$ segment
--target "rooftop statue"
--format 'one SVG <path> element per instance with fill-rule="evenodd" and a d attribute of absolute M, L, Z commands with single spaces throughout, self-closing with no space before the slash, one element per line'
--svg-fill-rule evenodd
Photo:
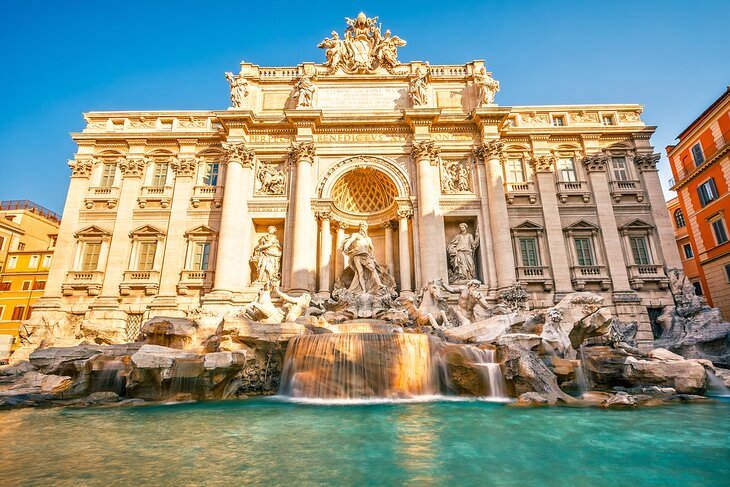
<path fill-rule="evenodd" d="M 378 17 L 369 18 L 362 12 L 354 19 L 346 18 L 347 27 L 342 40 L 334 30 L 331 34 L 332 38 L 325 38 L 317 47 L 326 49 L 325 55 L 327 59 L 323 66 L 330 68 L 329 73 L 333 74 L 341 68 L 347 73 L 374 73 L 382 67 L 392 74 L 394 68 L 400 64 L 397 58 L 397 48 L 405 46 L 407 42 L 397 36 L 392 36 L 390 30 L 386 30 L 385 35 L 381 35 L 381 30 L 378 22 Z"/>
<path fill-rule="evenodd" d="M 235 75 L 231 72 L 226 72 L 225 75 L 227 80 L 229 81 L 231 94 L 231 101 L 234 108 L 242 108 L 245 99 L 248 95 L 248 81 L 244 78 L 242 74 Z"/>
<path fill-rule="evenodd" d="M 474 76 L 474 82 L 477 88 L 477 102 L 479 107 L 493 104 L 495 95 L 501 89 L 498 81 L 493 79 L 486 71 L 486 70 L 483 66 Z"/>

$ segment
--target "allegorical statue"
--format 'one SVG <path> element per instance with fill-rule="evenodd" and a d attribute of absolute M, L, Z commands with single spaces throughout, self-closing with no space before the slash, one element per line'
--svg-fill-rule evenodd
<path fill-rule="evenodd" d="M 474 76 L 474 82 L 477 88 L 477 96 L 478 106 L 493 104 L 495 95 L 500 89 L 499 82 L 493 79 L 486 71 L 486 70 L 483 66 Z"/>
<path fill-rule="evenodd" d="M 380 278 L 379 267 L 374 257 L 372 240 L 367 233 L 368 227 L 367 223 L 361 223 L 359 227 L 359 231 L 353 234 L 342 243 L 342 251 L 350 260 L 350 266 L 354 272 L 354 276 L 348 290 L 355 294 L 362 293 L 377 294 L 385 287 Z"/>
<path fill-rule="evenodd" d="M 263 194 L 274 195 L 283 195 L 285 187 L 285 179 L 284 172 L 278 169 L 272 164 L 260 164 L 256 178 L 257 177 L 259 183 L 258 192 Z"/>
<path fill-rule="evenodd" d="M 468 226 L 465 222 L 459 225 L 460 232 L 453 237 L 447 247 L 447 251 L 449 258 L 449 277 L 450 282 L 466 281 L 475 279 L 476 275 L 475 258 L 475 251 L 479 245 L 479 239 L 478 232 L 475 236 L 467 232 Z"/>
<path fill-rule="evenodd" d="M 422 106 L 427 105 L 428 101 L 427 91 L 428 75 L 427 71 L 420 67 L 416 71 L 415 75 L 410 79 L 409 86 L 409 92 L 414 106 Z"/>
<path fill-rule="evenodd" d="M 297 108 L 312 108 L 313 96 L 316 87 L 310 77 L 309 75 L 304 74 L 297 82 L 294 87 L 294 91 L 292 97 L 295 101 Z"/>
<path fill-rule="evenodd" d="M 330 68 L 330 73 L 334 73 L 343 62 L 346 54 L 346 48 L 343 40 L 340 39 L 338 34 L 335 30 L 331 32 L 332 38 L 325 38 L 317 47 L 326 49 L 325 54 L 327 61 L 322 65 Z"/>
<path fill-rule="evenodd" d="M 248 81 L 240 74 L 234 76 L 232 72 L 226 72 L 225 75 L 227 80 L 229 81 L 231 94 L 231 101 L 234 108 L 240 108 L 243 106 L 244 100 L 248 94 Z"/>
<path fill-rule="evenodd" d="M 243 316 L 251 320 L 266 323 L 280 323 L 285 319 L 285 314 L 273 304 L 271 297 L 272 284 L 267 281 L 259 291 L 255 300 L 245 307 L 242 311 Z"/>
<path fill-rule="evenodd" d="M 475 307 L 479 305 L 488 310 L 489 305 L 484 297 L 479 290 L 481 282 L 477 280 L 470 280 L 463 286 L 450 286 L 445 284 L 439 280 L 438 283 L 446 290 L 450 292 L 459 294 L 457 305 L 454 311 L 459 321 L 459 326 L 468 324 L 475 320 L 474 311 Z"/>
<path fill-rule="evenodd" d="M 457 161 L 449 164 L 444 164 L 443 168 L 442 187 L 444 193 L 457 193 L 470 192 L 469 177 L 469 173 L 470 169 L 467 161 Z"/>
<path fill-rule="evenodd" d="M 293 322 L 298 318 L 304 314 L 309 307 L 312 300 L 312 295 L 306 292 L 297 297 L 286 294 L 277 287 L 275 287 L 274 290 L 275 294 L 285 301 L 284 311 L 286 311 L 286 314 L 283 320 L 285 322 Z"/>
<path fill-rule="evenodd" d="M 282 253 L 282 249 L 276 234 L 276 227 L 270 225 L 267 230 L 267 234 L 261 237 L 257 245 L 254 249 L 251 261 L 255 264 L 257 272 L 256 282 L 272 283 L 280 280 L 281 276 L 280 271 L 280 265 Z"/>

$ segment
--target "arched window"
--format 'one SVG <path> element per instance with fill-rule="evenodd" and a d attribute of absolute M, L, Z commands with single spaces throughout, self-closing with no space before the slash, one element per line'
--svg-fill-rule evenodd
<path fill-rule="evenodd" d="M 682 228 L 686 226 L 683 214 L 681 210 L 682 209 L 677 209 L 674 213 L 674 217 L 677 228 Z"/>

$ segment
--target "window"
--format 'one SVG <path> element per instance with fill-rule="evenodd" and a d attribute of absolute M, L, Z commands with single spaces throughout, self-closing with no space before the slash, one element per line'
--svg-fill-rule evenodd
<path fill-rule="evenodd" d="M 560 180 L 567 182 L 572 182 L 577 181 L 577 178 L 575 168 L 574 161 L 572 157 L 560 157 L 558 160 L 558 171 L 560 175 Z"/>
<path fill-rule="evenodd" d="M 50 267 L 51 263 L 52 256 L 50 255 L 44 255 L 41 267 L 47 268 Z"/>
<path fill-rule="evenodd" d="M 536 267 L 540 266 L 539 256 L 538 252 L 537 239 L 533 238 L 520 238 L 519 242 L 521 257 L 523 266 L 532 267 Z"/>
<path fill-rule="evenodd" d="M 699 166 L 706 161 L 705 160 L 704 154 L 700 143 L 696 143 L 691 149 L 692 156 L 696 166 Z"/>
<path fill-rule="evenodd" d="M 590 238 L 575 238 L 574 241 L 577 262 L 579 266 L 591 266 L 595 265 L 594 262 L 592 247 Z"/>
<path fill-rule="evenodd" d="M 612 115 L 603 115 L 602 118 L 602 123 L 605 127 L 606 126 L 614 125 L 614 120 Z"/>
<path fill-rule="evenodd" d="M 194 247 L 193 266 L 193 270 L 199 270 L 203 271 L 208 269 L 210 250 L 210 242 L 196 242 Z"/>
<path fill-rule="evenodd" d="M 696 282 L 692 282 L 692 286 L 693 285 L 695 290 L 695 294 L 698 296 L 703 296 L 703 291 L 701 285 L 702 284 L 698 281 L 694 281 Z"/>
<path fill-rule="evenodd" d="M 33 290 L 44 290 L 45 288 L 46 281 L 44 280 L 38 280 L 33 283 Z"/>
<path fill-rule="evenodd" d="M 89 242 L 85 244 L 84 249 L 81 268 L 82 271 L 96 271 L 98 267 L 98 264 L 101 247 L 101 242 Z"/>
<path fill-rule="evenodd" d="M 101 178 L 99 183 L 100 187 L 112 187 L 114 183 L 115 179 L 116 169 L 116 164 L 112 163 L 104 163 L 102 166 L 102 171 Z"/>
<path fill-rule="evenodd" d="M 2 317 L 4 316 L 5 306 L 0 306 L 0 320 L 1 320 L 5 319 Z"/>
<path fill-rule="evenodd" d="M 31 286 L 31 281 L 23 281 L 22 285 L 21 290 L 25 291 L 30 290 Z"/>
<path fill-rule="evenodd" d="M 612 157 L 611 161 L 613 172 L 613 176 L 615 181 L 629 181 L 628 171 L 625 157 Z"/>
<path fill-rule="evenodd" d="M 218 177 L 219 173 L 219 163 L 206 163 L 204 166 L 204 171 L 203 184 L 206 186 L 217 186 Z"/>
<path fill-rule="evenodd" d="M 522 159 L 509 159 L 507 163 L 507 180 L 510 182 L 524 182 L 525 180 Z"/>
<path fill-rule="evenodd" d="M 19 242 L 17 246 L 17 250 L 21 251 L 25 250 L 26 244 L 22 242 Z"/>
<path fill-rule="evenodd" d="M 167 178 L 168 168 L 168 163 L 155 163 L 154 166 L 153 171 L 152 186 L 157 187 L 161 187 L 165 186 Z"/>
<path fill-rule="evenodd" d="M 648 250 L 647 242 L 645 237 L 641 236 L 642 237 L 629 237 L 630 245 L 634 260 L 636 265 L 647 265 L 651 263 L 651 261 Z"/>
<path fill-rule="evenodd" d="M 730 264 L 726 264 L 724 267 L 724 269 L 726 273 L 726 277 L 728 282 L 730 282 Z"/>
<path fill-rule="evenodd" d="M 12 256 L 8 258 L 7 269 L 15 269 L 17 265 L 18 257 L 16 256 Z"/>
<path fill-rule="evenodd" d="M 32 269 L 36 269 L 38 266 L 39 259 L 39 255 L 32 255 L 29 260 L 29 268 Z"/>
<path fill-rule="evenodd" d="M 553 116 L 553 126 L 559 127 L 565 125 L 565 121 L 563 116 Z"/>
<path fill-rule="evenodd" d="M 140 242 L 139 247 L 139 254 L 138 259 L 137 270 L 152 270 L 154 267 L 154 261 L 156 252 L 157 242 Z"/>
<path fill-rule="evenodd" d="M 11 288 L 11 282 L 9 281 L 5 281 L 0 283 L 0 291 L 9 291 Z"/>
<path fill-rule="evenodd" d="M 728 241 L 728 236 L 726 226 L 723 218 L 719 218 L 711 222 L 717 245 L 720 245 Z"/>
<path fill-rule="evenodd" d="M 684 217 L 682 212 L 681 209 L 677 209 L 674 213 L 674 217 L 677 229 L 678 228 L 682 228 L 686 225 Z"/>
<path fill-rule="evenodd" d="M 704 207 L 709 203 L 713 201 L 719 197 L 719 196 L 713 177 L 708 180 L 699 186 L 698 186 L 697 190 L 701 206 Z"/>
<path fill-rule="evenodd" d="M 691 244 L 688 243 L 683 245 L 683 251 L 686 259 L 692 258 L 693 257 L 693 253 L 692 249 Z"/>
<path fill-rule="evenodd" d="M 25 313 L 25 306 L 15 306 L 13 310 L 12 318 L 10 318 L 14 321 L 18 321 L 23 319 L 24 311 Z"/>
<path fill-rule="evenodd" d="M 5 237 L 4 236 L 0 236 L 0 251 L 2 251 L 4 247 L 5 239 Z"/>

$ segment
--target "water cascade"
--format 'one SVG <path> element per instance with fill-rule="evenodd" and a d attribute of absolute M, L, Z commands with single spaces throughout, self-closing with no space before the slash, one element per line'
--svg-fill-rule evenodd
<path fill-rule="evenodd" d="M 335 333 L 299 336 L 289 342 L 284 362 L 280 391 L 281 395 L 295 398 L 333 400 L 398 399 L 442 395 L 473 395 L 500 398 L 506 397 L 504 381 L 499 365 L 494 362 L 494 350 L 482 350 L 472 346 L 446 344 L 439 338 L 423 334 L 397 332 L 392 325 L 367 324 L 368 326 L 345 323 L 334 329 Z M 473 387 L 462 387 L 465 383 L 478 384 Z"/>
<path fill-rule="evenodd" d="M 711 370 L 706 370 L 706 374 L 708 379 L 708 394 L 718 397 L 730 397 L 730 390 Z"/>

